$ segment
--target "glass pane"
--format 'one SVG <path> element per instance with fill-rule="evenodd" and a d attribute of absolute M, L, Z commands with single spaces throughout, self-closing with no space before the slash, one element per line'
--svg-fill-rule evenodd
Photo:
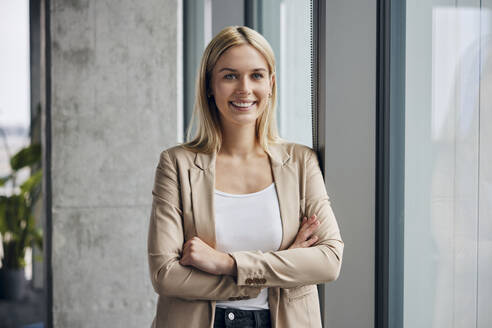
<path fill-rule="evenodd" d="M 258 12 L 259 30 L 271 44 L 275 53 L 277 62 L 278 110 L 278 124 L 281 137 L 290 141 L 312 146 L 312 127 L 311 60 L 312 49 L 311 0 L 273 0 L 269 1 L 260 1 Z"/>
<path fill-rule="evenodd" d="M 490 165 L 492 142 L 492 128 L 490 90 L 491 67 L 490 54 L 491 18 L 490 1 L 406 1 L 406 14 L 405 169 L 404 322 L 405 328 L 438 327 L 492 327 L 490 307 L 484 293 L 491 294 L 492 258 L 492 175 Z M 483 156 L 490 158 L 484 163 Z"/>

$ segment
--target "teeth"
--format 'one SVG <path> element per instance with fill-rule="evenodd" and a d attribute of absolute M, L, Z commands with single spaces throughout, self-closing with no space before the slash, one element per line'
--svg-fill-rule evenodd
<path fill-rule="evenodd" d="M 242 107 L 247 108 L 245 107 L 250 107 L 254 102 L 243 103 L 237 102 L 232 102 L 233 105 L 238 107 Z"/>

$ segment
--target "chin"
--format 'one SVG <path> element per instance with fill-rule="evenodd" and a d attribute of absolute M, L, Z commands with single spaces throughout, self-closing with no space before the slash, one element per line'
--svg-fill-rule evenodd
<path fill-rule="evenodd" d="M 229 125 L 240 126 L 248 126 L 250 125 L 255 126 L 256 124 L 257 118 L 256 116 L 249 118 L 244 117 L 240 118 L 236 117 L 230 117 L 231 116 L 224 118 L 223 116 L 221 120 L 225 124 Z"/>

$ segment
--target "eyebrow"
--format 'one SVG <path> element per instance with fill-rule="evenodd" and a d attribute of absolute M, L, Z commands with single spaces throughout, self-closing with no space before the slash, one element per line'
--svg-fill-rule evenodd
<path fill-rule="evenodd" d="M 219 72 L 228 71 L 234 72 L 238 72 L 237 70 L 230 68 L 226 68 L 228 67 L 224 68 L 223 68 L 219 70 Z M 268 71 L 264 68 L 257 68 L 252 70 L 253 71 L 266 71 L 264 72 Z"/>

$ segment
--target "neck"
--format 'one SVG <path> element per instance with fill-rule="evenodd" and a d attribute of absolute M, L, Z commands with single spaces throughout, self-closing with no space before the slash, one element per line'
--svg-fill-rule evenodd
<path fill-rule="evenodd" d="M 244 159 L 263 151 L 256 137 L 255 129 L 255 125 L 240 125 L 222 124 L 222 144 L 219 153 L 220 154 L 228 156 L 242 158 Z"/>

